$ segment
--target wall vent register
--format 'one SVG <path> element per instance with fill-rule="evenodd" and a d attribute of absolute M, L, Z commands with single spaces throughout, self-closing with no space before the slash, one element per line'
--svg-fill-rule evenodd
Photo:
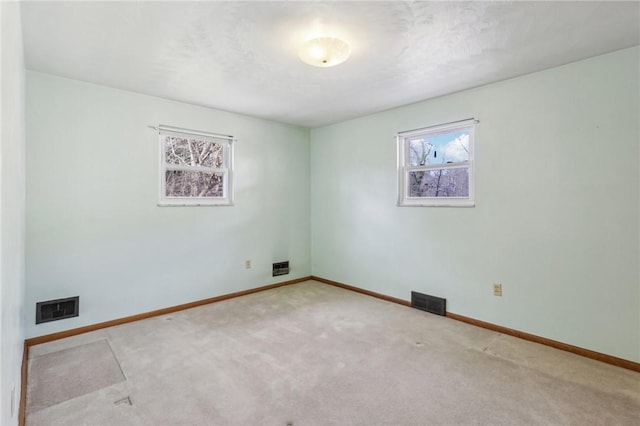
<path fill-rule="evenodd" d="M 36 324 L 59 320 L 79 316 L 79 296 L 40 302 L 36 303 Z"/>
<path fill-rule="evenodd" d="M 288 274 L 290 272 L 289 261 L 285 261 L 283 262 L 279 262 L 273 263 L 272 276 L 276 276 Z"/>
<path fill-rule="evenodd" d="M 411 292 L 411 306 L 415 308 L 439 315 L 444 316 L 446 315 L 446 299 L 433 296 L 416 292 Z"/>

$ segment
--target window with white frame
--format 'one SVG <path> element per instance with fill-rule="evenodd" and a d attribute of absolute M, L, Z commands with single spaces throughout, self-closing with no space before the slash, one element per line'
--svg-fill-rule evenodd
<path fill-rule="evenodd" d="M 159 133 L 160 151 L 160 198 L 159 205 L 164 206 L 233 205 L 233 146 L 234 138 L 229 136 L 183 129 L 161 125 L 157 127 Z"/>
<path fill-rule="evenodd" d="M 398 185 L 399 189 L 398 206 L 474 206 L 474 200 L 474 160 L 474 131 L 477 120 L 470 119 L 451 123 L 403 132 L 397 133 L 398 153 Z"/>

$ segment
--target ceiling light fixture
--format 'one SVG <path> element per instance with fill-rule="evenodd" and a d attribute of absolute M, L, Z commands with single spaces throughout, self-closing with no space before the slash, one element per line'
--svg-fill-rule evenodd
<path fill-rule="evenodd" d="M 344 41 L 340 39 L 331 37 L 322 37 L 310 40 L 303 44 L 299 51 L 299 58 L 307 64 L 318 67 L 330 67 L 338 65 L 344 62 L 349 58 L 351 51 L 350 46 Z"/>

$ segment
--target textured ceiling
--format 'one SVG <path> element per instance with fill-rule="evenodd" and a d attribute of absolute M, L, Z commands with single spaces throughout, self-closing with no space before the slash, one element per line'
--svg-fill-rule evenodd
<path fill-rule="evenodd" d="M 28 69 L 191 103 L 311 127 L 315 127 L 509 78 L 640 44 L 640 2 L 245 2 L 227 2 L 22 2 L 22 14 L 26 65 Z M 352 58 L 336 68 L 316 68 L 303 64 L 297 57 L 298 46 L 307 39 L 324 35 L 341 37 L 352 45 Z"/>

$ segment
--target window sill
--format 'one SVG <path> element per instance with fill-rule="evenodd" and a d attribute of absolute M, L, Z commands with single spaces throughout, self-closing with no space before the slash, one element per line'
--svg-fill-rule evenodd
<path fill-rule="evenodd" d="M 460 207 L 471 208 L 475 207 L 475 202 L 472 200 L 408 200 L 398 202 L 397 206 L 400 207 Z"/>
<path fill-rule="evenodd" d="M 233 203 L 158 203 L 157 206 L 160 207 L 226 207 L 233 206 Z"/>

